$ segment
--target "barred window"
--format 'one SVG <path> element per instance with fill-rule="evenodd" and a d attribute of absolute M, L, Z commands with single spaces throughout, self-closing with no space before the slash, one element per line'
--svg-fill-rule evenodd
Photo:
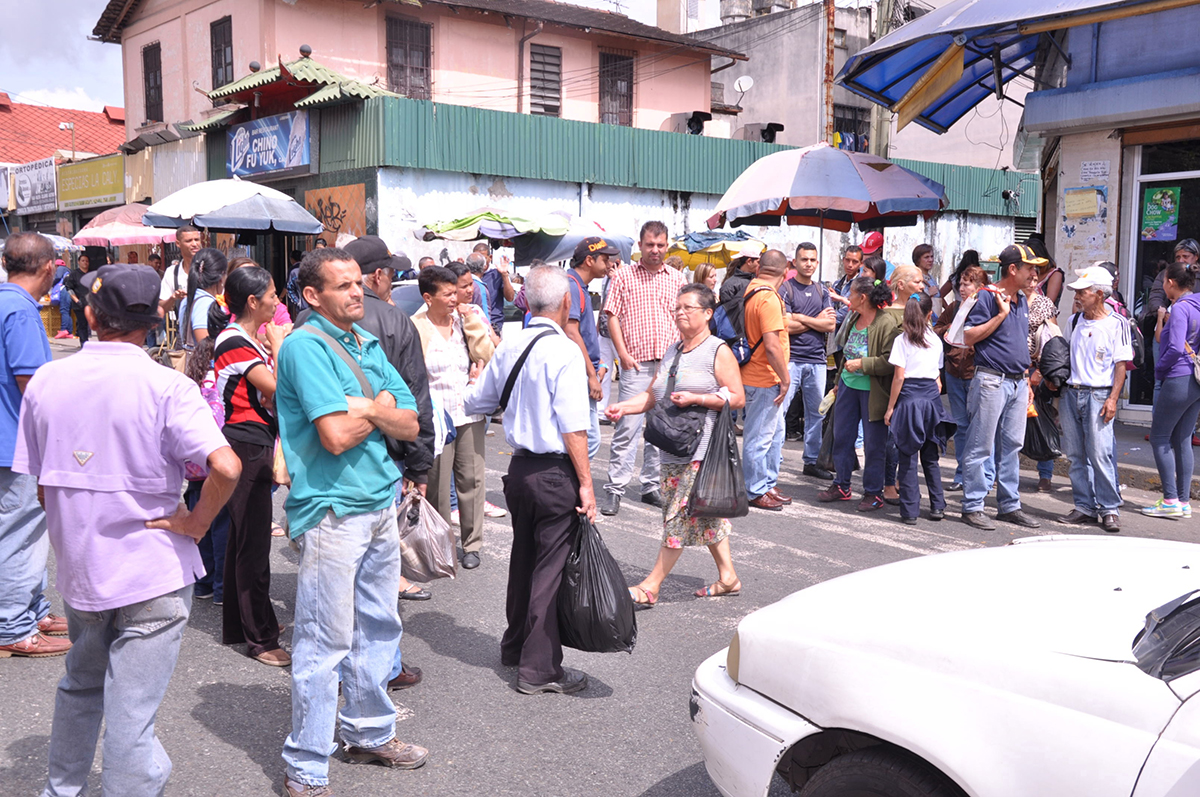
<path fill-rule="evenodd" d="M 599 123 L 632 126 L 634 69 L 634 55 L 606 52 L 600 52 L 599 91 Z"/>
<path fill-rule="evenodd" d="M 215 89 L 232 82 L 234 77 L 231 17 L 227 16 L 212 23 L 210 29 L 210 34 L 212 58 L 212 88 Z"/>
<path fill-rule="evenodd" d="M 161 45 L 157 42 L 142 48 L 144 98 L 146 122 L 164 122 L 163 103 L 161 54 Z"/>
<path fill-rule="evenodd" d="M 431 99 L 431 25 L 405 19 L 389 17 L 387 21 L 386 38 L 389 90 L 416 99 Z"/>

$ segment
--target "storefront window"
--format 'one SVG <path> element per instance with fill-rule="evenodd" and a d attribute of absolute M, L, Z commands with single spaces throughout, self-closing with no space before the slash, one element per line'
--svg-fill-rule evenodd
<path fill-rule="evenodd" d="M 1134 195 L 1136 228 L 1132 232 L 1136 239 L 1134 294 L 1125 297 L 1127 306 L 1139 320 L 1147 343 L 1145 367 L 1130 374 L 1130 400 L 1132 404 L 1149 405 L 1153 403 L 1153 333 L 1157 314 L 1149 301 L 1151 289 L 1161 268 L 1172 261 L 1175 245 L 1183 238 L 1200 238 L 1200 140 L 1142 146 L 1141 176 Z M 1159 174 L 1177 175 L 1164 179 L 1154 179 Z"/>

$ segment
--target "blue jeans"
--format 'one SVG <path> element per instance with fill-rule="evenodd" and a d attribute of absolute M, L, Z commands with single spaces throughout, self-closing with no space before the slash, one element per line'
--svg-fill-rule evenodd
<path fill-rule="evenodd" d="M 884 484 L 884 449 L 888 429 L 882 421 L 869 421 L 869 391 L 850 388 L 843 383 L 838 386 L 834 419 L 833 455 L 836 471 L 834 483 L 849 491 L 856 453 L 849 443 L 856 435 L 861 424 L 864 439 L 863 490 L 865 495 L 882 495 Z"/>
<path fill-rule="evenodd" d="M 968 421 L 970 429 L 964 466 L 964 482 L 963 513 L 981 511 L 991 484 L 986 478 L 986 463 L 995 457 L 998 470 L 997 499 L 999 512 L 1003 514 L 1021 509 L 1019 490 L 1019 454 L 1024 442 L 1028 401 L 1028 382 L 1023 379 L 1018 381 L 977 370 L 968 390 Z"/>
<path fill-rule="evenodd" d="M 196 582 L 195 591 L 196 596 L 212 596 L 215 603 L 223 603 L 223 580 L 227 547 L 230 525 L 230 517 L 226 508 L 222 507 L 210 526 L 208 531 L 198 544 L 199 552 L 207 574 Z M 199 499 L 204 481 L 190 481 L 184 495 L 185 504 L 189 510 L 194 508 Z"/>
<path fill-rule="evenodd" d="M 1150 441 L 1159 475 L 1163 485 L 1164 499 L 1189 502 L 1194 466 L 1194 457 L 1190 439 L 1200 412 L 1200 385 L 1188 374 L 1163 380 L 1153 411 Z"/>
<path fill-rule="evenodd" d="M 1059 404 L 1064 452 L 1070 463 L 1069 476 L 1072 486 L 1075 509 L 1090 516 L 1116 514 L 1122 502 L 1117 485 L 1116 463 L 1113 458 L 1114 423 L 1101 420 L 1100 414 L 1110 389 L 1090 390 L 1066 387 L 1062 390 Z"/>
<path fill-rule="evenodd" d="M 1037 461 L 1037 472 L 1040 479 L 1051 479 L 1054 474 L 1054 460 Z"/>
<path fill-rule="evenodd" d="M 598 405 L 597 401 L 589 399 L 590 411 L 588 433 L 588 457 L 590 461 L 594 461 L 599 453 L 601 442 L 601 434 L 600 429 Z"/>
<path fill-rule="evenodd" d="M 815 465 L 819 455 L 822 437 L 822 416 L 819 411 L 820 404 L 825 395 L 826 363 L 802 363 L 788 362 L 790 380 L 789 387 L 783 405 L 784 409 L 790 405 L 797 392 L 800 392 L 804 403 L 804 434 L 803 463 L 807 465 Z"/>
<path fill-rule="evenodd" d="M 768 387 L 745 386 L 745 419 L 743 425 L 743 468 L 748 496 L 752 501 L 776 486 L 780 467 L 785 430 L 784 417 L 786 402 L 777 406 L 774 402 L 780 395 L 780 385 Z"/>
<path fill-rule="evenodd" d="M 155 734 L 155 719 L 175 667 L 192 602 L 192 584 L 181 589 L 150 600 L 100 612 L 87 612 L 65 607 L 72 646 L 66 656 L 65 673 L 58 685 L 49 748 L 49 775 L 42 797 L 74 797 L 84 792 L 104 720 L 102 794 L 152 797 L 162 794 L 171 771 L 171 762 Z"/>
<path fill-rule="evenodd" d="M 396 656 L 401 628 L 397 602 L 401 571 L 399 541 L 394 503 L 382 510 L 339 518 L 329 511 L 317 526 L 297 538 L 300 549 L 293 641 L 292 686 L 292 730 L 282 749 L 288 778 L 303 785 L 328 785 L 328 757 L 337 749 L 334 740 L 335 722 L 340 722 L 340 738 L 345 744 L 365 748 L 381 746 L 395 737 L 395 708 L 387 694 L 387 681 Z M 338 712 L 337 671 L 342 670 L 345 705 Z"/>
<path fill-rule="evenodd" d="M 46 529 L 46 516 L 37 499 L 37 477 L 14 472 L 11 468 L 0 467 L 0 645 L 8 645 L 25 640 L 37 633 L 37 623 L 49 613 L 50 605 L 44 594 L 47 584 L 46 568 L 50 544 Z"/>
<path fill-rule="evenodd" d="M 70 292 L 66 290 L 62 290 L 59 297 L 58 303 L 61 319 L 60 328 L 69 332 L 73 331 L 71 315 L 71 309 Z"/>

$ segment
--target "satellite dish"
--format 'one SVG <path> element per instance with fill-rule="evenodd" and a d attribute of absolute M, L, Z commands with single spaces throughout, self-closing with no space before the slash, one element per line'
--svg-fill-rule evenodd
<path fill-rule="evenodd" d="M 752 77 L 748 75 L 744 75 L 737 78 L 734 83 L 734 90 L 743 94 L 751 89 L 754 85 L 754 81 Z"/>

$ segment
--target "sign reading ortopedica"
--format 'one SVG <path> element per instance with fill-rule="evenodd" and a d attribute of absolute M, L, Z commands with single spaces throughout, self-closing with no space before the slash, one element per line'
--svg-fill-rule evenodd
<path fill-rule="evenodd" d="M 54 211 L 57 209 L 57 186 L 55 170 L 55 162 L 53 158 L 49 158 L 11 167 L 16 214 L 21 215 Z"/>
<path fill-rule="evenodd" d="M 262 174 L 310 165 L 310 145 L 307 111 L 294 111 L 287 113 L 263 118 L 233 126 L 227 132 L 228 157 L 227 176 L 245 176 Z"/>
<path fill-rule="evenodd" d="M 124 200 L 124 155 L 117 154 L 63 165 L 58 167 L 58 206 L 60 210 L 88 207 L 122 204 Z"/>

